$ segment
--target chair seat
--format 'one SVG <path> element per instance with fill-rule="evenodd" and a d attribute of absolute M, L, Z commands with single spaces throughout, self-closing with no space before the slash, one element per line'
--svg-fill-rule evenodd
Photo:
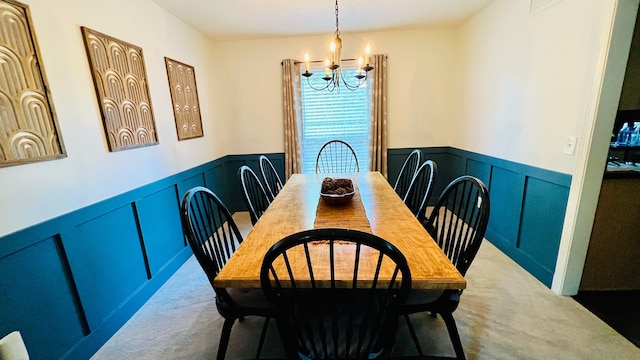
<path fill-rule="evenodd" d="M 236 288 L 226 288 L 227 292 L 230 296 L 240 307 L 262 309 L 273 309 L 274 307 L 271 301 L 266 298 L 262 289 L 260 288 L 256 289 Z"/>
<path fill-rule="evenodd" d="M 409 293 L 407 300 L 404 305 L 406 306 L 410 305 L 421 304 L 426 304 L 431 303 L 437 300 L 444 292 L 444 290 L 438 289 L 412 289 Z"/>

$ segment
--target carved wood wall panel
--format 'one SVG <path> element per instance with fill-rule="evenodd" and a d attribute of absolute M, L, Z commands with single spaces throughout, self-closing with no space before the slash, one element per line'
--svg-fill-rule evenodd
<path fill-rule="evenodd" d="M 39 59 L 37 43 L 31 24 L 31 19 L 28 6 L 15 1 L 0 0 L 0 167 L 20 164 L 37 161 L 50 160 L 65 157 L 65 150 L 59 134 L 57 121 L 47 84 L 46 78 Z"/>
<path fill-rule="evenodd" d="M 203 136 L 202 124 L 195 76 L 195 72 L 193 67 L 175 60 L 165 57 L 166 66 L 170 89 L 178 139 L 179 140 L 184 140 Z"/>
<path fill-rule="evenodd" d="M 82 26 L 83 36 L 99 103 L 108 144 L 110 151 L 115 151 L 157 144 L 158 142 L 154 117 L 151 104 L 142 49 L 135 46 Z"/>

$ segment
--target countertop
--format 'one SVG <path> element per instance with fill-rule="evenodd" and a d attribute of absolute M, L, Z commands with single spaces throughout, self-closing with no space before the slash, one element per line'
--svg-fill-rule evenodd
<path fill-rule="evenodd" d="M 607 179 L 634 178 L 640 178 L 640 164 L 618 163 L 609 162 L 607 165 L 606 170 L 604 174 L 604 178 Z"/>

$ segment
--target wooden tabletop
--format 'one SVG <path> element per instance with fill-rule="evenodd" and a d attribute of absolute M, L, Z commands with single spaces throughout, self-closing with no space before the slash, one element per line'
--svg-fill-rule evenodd
<path fill-rule="evenodd" d="M 370 232 L 394 244 L 406 257 L 411 271 L 412 279 L 412 288 L 435 289 L 464 289 L 466 285 L 465 280 L 402 201 L 382 175 L 378 172 L 363 172 L 359 173 L 334 175 L 333 176 L 352 178 L 357 189 L 352 204 L 330 207 L 323 204 L 319 195 L 322 181 L 328 174 L 295 174 L 290 177 L 283 188 L 215 279 L 214 284 L 219 287 L 261 288 L 259 274 L 263 258 L 268 249 L 276 242 L 293 233 L 318 227 L 331 227 L 350 228 Z"/>

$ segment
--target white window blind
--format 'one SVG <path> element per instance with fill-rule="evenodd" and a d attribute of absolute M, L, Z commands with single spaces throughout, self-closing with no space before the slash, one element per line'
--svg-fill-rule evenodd
<path fill-rule="evenodd" d="M 302 150 L 303 156 L 302 173 L 315 173 L 315 164 L 317 155 L 322 145 L 331 140 L 342 140 L 348 143 L 355 151 L 361 171 L 367 171 L 369 164 L 370 105 L 369 91 L 365 85 L 354 91 L 344 88 L 330 92 L 326 90 L 322 91 L 313 90 L 308 86 L 306 78 L 301 76 L 302 94 Z M 326 81 L 322 79 L 322 70 L 318 69 L 314 75 L 308 79 L 315 88 L 326 86 Z M 357 83 L 354 77 L 358 68 L 343 68 L 344 76 L 350 83 Z"/>

